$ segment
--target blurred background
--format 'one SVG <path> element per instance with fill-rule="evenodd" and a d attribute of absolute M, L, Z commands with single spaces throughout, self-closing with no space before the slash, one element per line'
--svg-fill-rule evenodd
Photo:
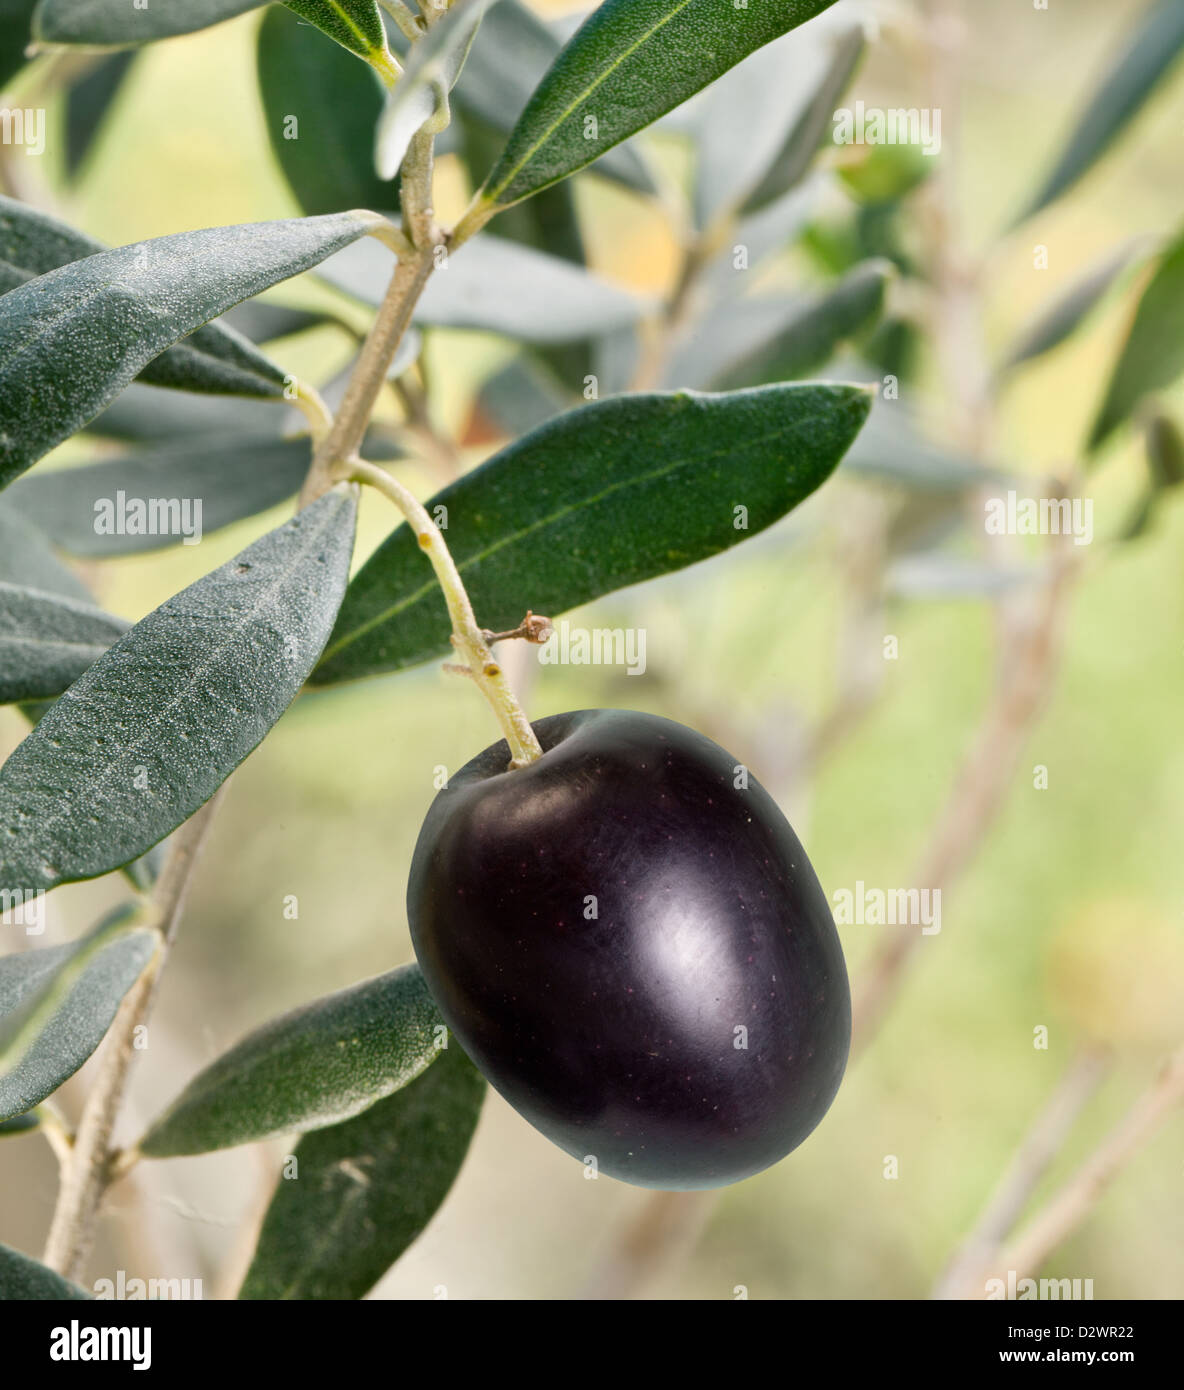
<path fill-rule="evenodd" d="M 464 1170 L 445 1208 L 375 1293 L 384 1298 L 563 1298 L 593 1295 L 688 1298 L 900 1298 L 929 1296 L 1046 1100 L 1089 1059 L 1081 1109 L 1023 1209 L 1035 1212 L 1126 1114 L 1184 1030 L 1184 733 L 1184 505 L 1169 493 L 1136 540 L 1121 539 L 1146 487 L 1142 440 L 1124 430 L 1087 477 L 1096 539 L 1078 552 L 1050 623 L 1064 642 L 1039 668 L 1040 697 L 1023 716 L 999 799 L 956 852 L 943 879 L 942 930 L 915 945 L 884 1015 L 818 1132 L 778 1167 L 710 1199 L 670 1202 L 585 1173 L 491 1093 Z M 647 671 L 548 665 L 516 652 L 516 678 L 533 716 L 601 704 L 650 710 L 705 730 L 751 767 L 789 814 L 827 890 L 916 886 L 979 783 L 965 774 L 1000 692 L 998 597 L 971 577 L 982 537 L 966 526 L 921 566 L 900 537 L 934 525 L 932 497 L 845 468 L 794 517 L 729 554 L 566 615 L 581 626 L 644 628 Z M 234 778 L 205 854 L 123 1120 L 127 1140 L 207 1061 L 273 1014 L 411 958 L 403 898 L 408 865 L 438 763 L 454 770 L 494 739 L 495 727 L 475 692 L 434 665 L 302 697 Z M 957 272 L 972 263 L 982 363 L 994 364 L 1049 299 L 1130 236 L 1177 233 L 1184 79 L 1168 80 L 1111 153 L 1069 194 L 1009 235 L 1006 228 L 1060 151 L 1072 121 L 1142 4 L 1079 0 L 1071 6 L 851 6 L 880 27 L 844 99 L 882 106 L 942 106 L 947 131 L 935 172 L 902 200 L 899 233 L 920 270 L 894 285 L 893 312 L 907 322 L 940 236 Z M 79 178 L 67 179 L 52 133 L 34 185 L 18 192 L 115 245 L 196 227 L 299 215 L 268 141 L 255 73 L 257 14 L 147 49 L 136 59 Z M 991 460 L 1031 480 L 1071 479 L 1146 273 L 1137 264 L 1069 341 L 979 400 L 971 366 L 951 360 L 950 338 L 918 330 L 902 380 L 934 446 Z M 113 1192 L 90 1277 L 161 1270 L 203 1278 L 207 1298 L 232 1286 L 284 1152 L 284 1143 L 141 1166 Z M 1091 1278 L 1096 1299 L 1184 1297 L 1184 1126 L 1177 1111 L 1041 1267 L 1047 1277 Z M 590 266 L 611 281 L 667 295 L 679 275 L 679 238 L 661 202 L 582 176 L 576 198 Z M 434 328 L 425 345 L 434 422 L 469 467 L 490 454 L 499 434 L 478 396 L 515 350 L 498 335 Z M 103 605 L 134 620 L 283 518 L 286 506 L 184 547 L 83 566 Z M 56 1163 L 34 1135 L 0 1142 L 0 1230 L 6 1243 L 37 1253 L 56 1197 Z M 843 154 L 831 146 L 817 163 L 826 185 L 806 231 L 764 271 L 772 283 L 820 283 L 859 197 L 838 176 Z M 316 382 L 332 378 L 356 349 L 349 334 L 330 324 L 268 346 L 275 359 Z M 124 893 L 114 877 L 54 892 L 44 944 L 73 939 Z M 306 276 L 268 298 L 293 305 L 329 305 L 360 326 L 367 313 Z M 437 208 L 445 221 L 461 212 L 471 187 L 461 159 L 445 154 L 438 173 Z M 881 929 L 860 923 L 840 927 L 854 983 L 874 967 Z M 688 163 L 683 134 L 672 126 L 647 137 L 647 152 L 676 184 Z M 358 564 L 393 526 L 388 503 L 363 499 Z M 429 455 L 398 463 L 399 476 L 426 498 L 444 479 Z M 1047 572 L 1049 546 L 1013 540 L 1008 563 Z M 0 753 L 11 751 L 28 727 L 14 709 L 0 709 Z M 1019 622 L 1041 623 L 1044 589 L 1014 600 Z M 68 1111 L 85 1095 L 89 1066 L 62 1093 Z M 73 441 L 60 457 L 74 463 L 94 447 Z"/>

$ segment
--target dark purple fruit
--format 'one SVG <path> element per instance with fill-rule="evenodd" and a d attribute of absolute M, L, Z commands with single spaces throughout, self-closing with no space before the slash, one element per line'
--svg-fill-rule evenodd
<path fill-rule="evenodd" d="M 850 998 L 843 956 L 826 897 L 790 825 L 767 793 L 720 746 L 678 723 L 632 711 L 591 710 L 544 718 L 534 726 L 545 756 L 525 768 L 507 772 L 508 746 L 499 742 L 468 763 L 434 799 L 419 838 L 410 873 L 408 908 L 415 949 L 430 990 L 461 1046 L 512 1106 L 566 1152 L 632 1184 L 669 1189 L 713 1187 L 743 1179 L 773 1164 L 800 1144 L 826 1114 L 843 1076 L 850 1040 Z"/>

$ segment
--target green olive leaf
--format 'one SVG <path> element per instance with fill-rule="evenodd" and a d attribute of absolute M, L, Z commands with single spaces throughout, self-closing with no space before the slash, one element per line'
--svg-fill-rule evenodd
<path fill-rule="evenodd" d="M 0 499 L 0 582 L 20 585 L 88 603 L 93 600 L 86 586 L 54 553 L 48 538 L 21 513 L 12 506 L 9 496 Z"/>
<path fill-rule="evenodd" d="M 91 1295 L 29 1256 L 0 1244 L 0 1301 L 39 1301 L 88 1300 Z"/>
<path fill-rule="evenodd" d="M 572 174 L 691 97 L 757 49 L 827 9 L 834 0 L 751 0 L 741 8 L 720 0 L 604 0 L 563 49 L 527 104 L 481 194 L 486 206 L 504 207 Z"/>
<path fill-rule="evenodd" d="M 1132 31 L 1130 38 L 1087 102 L 1062 153 L 1046 179 L 1016 221 L 1022 223 L 1073 187 L 1103 156 L 1133 120 L 1184 51 L 1184 5 L 1178 0 L 1160 0 L 1151 4 Z"/>
<path fill-rule="evenodd" d="M 153 385 L 204 393 L 226 393 L 272 399 L 281 399 L 287 375 L 232 327 L 218 321 L 203 325 L 144 367 L 139 379 Z M 22 203 L 0 196 L 0 295 L 56 269 L 109 249 L 109 247 Z"/>
<path fill-rule="evenodd" d="M 1184 334 L 1180 331 L 1184 318 L 1184 234 L 1165 251 L 1141 297 L 1111 377 L 1107 391 L 1088 441 L 1088 449 L 1095 452 L 1133 412 L 1144 398 L 1170 385 L 1184 373 Z"/>
<path fill-rule="evenodd" d="M 255 1030 L 197 1075 L 148 1131 L 137 1147 L 150 1158 L 200 1153 L 293 1132 L 306 1132 L 341 1123 L 410 1083 L 436 1060 L 446 1032 L 417 965 L 411 965 L 311 1002 Z"/>
<path fill-rule="evenodd" d="M 398 186 L 376 176 L 371 153 L 373 134 L 383 108 L 383 88 L 376 74 L 341 48 L 329 46 L 315 28 L 300 23 L 282 6 L 271 6 L 264 15 L 257 40 L 257 71 L 267 133 L 273 152 L 302 211 L 311 216 L 362 207 L 388 212 L 398 207 Z"/>
<path fill-rule="evenodd" d="M 777 39 L 736 66 L 695 99 L 695 165 L 694 206 L 697 224 L 704 229 L 729 212 L 753 212 L 782 196 L 803 178 L 830 126 L 836 106 L 864 47 L 861 27 L 848 28 L 836 36 L 827 18 Z"/>
<path fill-rule="evenodd" d="M 135 45 L 198 31 L 257 8 L 267 0 L 164 0 L 156 3 L 137 5 L 125 0 L 41 0 L 34 17 L 33 34 L 38 43 L 54 45 L 79 45 L 91 47 L 114 47 Z"/>
<path fill-rule="evenodd" d="M 86 602 L 18 585 L 0 582 L 0 704 L 55 698 L 73 682 L 127 630 L 129 624 Z"/>
<path fill-rule="evenodd" d="M 16 74 L 27 62 L 25 51 L 30 42 L 32 18 L 39 0 L 0 0 L 0 89 Z"/>
<path fill-rule="evenodd" d="M 25 893 L 102 874 L 136 859 L 193 814 L 259 743 L 295 697 L 324 646 L 345 589 L 354 536 L 356 488 L 339 486 L 224 565 L 186 588 L 134 626 L 53 704 L 0 770 L 0 888 Z"/>
<path fill-rule="evenodd" d="M 65 163 L 68 176 L 76 180 L 82 172 L 121 92 L 137 56 L 136 51 L 118 51 L 101 58 L 68 88 L 66 95 Z"/>
<path fill-rule="evenodd" d="M 435 1062 L 409 1085 L 343 1123 L 306 1135 L 295 1148 L 291 1174 L 281 1179 L 266 1216 L 252 1263 L 238 1297 L 245 1300 L 342 1300 L 362 1298 L 423 1231 L 450 1191 L 470 1146 L 487 1085 L 453 1039 Z"/>
<path fill-rule="evenodd" d="M 519 0 L 499 0 L 483 18 L 479 42 L 474 43 L 453 93 L 453 106 L 476 119 L 502 138 L 480 172 L 479 183 L 496 158 L 534 90 L 561 51 L 562 42 L 550 26 Z M 639 192 L 654 193 L 654 184 L 644 162 L 630 146 L 615 146 L 591 166 L 596 174 Z"/>
<path fill-rule="evenodd" d="M 123 998 L 151 961 L 159 945 L 160 933 L 152 926 L 137 925 L 138 907 L 118 908 L 77 944 L 0 956 L 0 1119 L 23 1113 L 47 1098 L 83 1065 L 99 1045 L 113 1021 Z M 26 900 L 19 910 L 28 917 L 34 911 Z"/>
<path fill-rule="evenodd" d="M 414 312 L 418 324 L 490 331 L 525 342 L 548 344 L 573 342 L 637 322 L 651 309 L 650 301 L 566 260 L 497 237 L 482 235 L 460 248 L 432 276 Z M 333 284 L 364 301 L 377 303 L 390 277 L 390 255 L 379 243 L 369 240 L 347 249 L 324 266 L 321 274 Z"/>
<path fill-rule="evenodd" d="M 730 389 L 798 378 L 824 367 L 844 343 L 876 324 L 883 312 L 886 294 L 897 273 L 891 263 L 879 260 L 862 263 L 829 288 L 809 294 L 754 296 L 721 302 L 687 332 L 667 366 L 665 385 Z"/>
<path fill-rule="evenodd" d="M 390 64 L 390 55 L 383 19 L 376 0 L 282 0 L 287 8 L 312 23 L 346 49 L 368 61 L 383 65 Z"/>
<path fill-rule="evenodd" d="M 616 589 L 674 571 L 719 553 L 773 524 L 822 484 L 835 468 L 867 418 L 872 392 L 856 385 L 781 385 L 723 396 L 693 393 L 630 395 L 600 401 L 555 417 L 431 499 L 429 509 L 446 508 L 448 542 L 482 624 L 500 630 L 519 623 L 527 609 L 553 616 Z M 355 575 L 313 684 L 329 684 L 413 665 L 447 650 L 449 626 L 443 601 L 410 527 L 400 526 Z M 735 527 L 737 506 L 744 506 L 747 530 Z"/>
<path fill-rule="evenodd" d="M 101 557 L 145 552 L 182 544 L 198 545 L 203 537 L 235 522 L 258 514 L 297 494 L 311 464 L 310 440 L 217 435 L 173 440 L 85 466 L 34 472 L 15 483 L 6 496 L 11 505 L 71 555 Z"/>
<path fill-rule="evenodd" d="M 1137 238 L 1125 243 L 1087 271 L 1041 309 L 1029 324 L 1023 329 L 1006 355 L 999 369 L 1003 373 L 1046 354 L 1065 342 L 1088 318 L 1145 243 Z"/>
<path fill-rule="evenodd" d="M 346 213 L 322 217 L 187 232 L 95 254 L 53 270 L 0 296 L 0 488 L 100 413 L 153 358 L 236 303 L 305 270 L 366 234 L 375 225 L 372 213 Z M 244 350 L 257 359 L 257 350 L 243 338 Z"/>

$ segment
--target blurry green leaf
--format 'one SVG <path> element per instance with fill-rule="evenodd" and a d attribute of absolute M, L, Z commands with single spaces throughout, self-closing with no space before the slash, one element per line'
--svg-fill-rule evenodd
<path fill-rule="evenodd" d="M 843 471 L 899 485 L 925 493 L 953 495 L 1000 480 L 1003 475 L 970 457 L 931 443 L 923 434 L 907 409 L 898 401 L 877 404 L 864 428 L 843 461 Z"/>
<path fill-rule="evenodd" d="M 302 210 L 311 216 L 363 207 L 385 212 L 398 207 L 398 184 L 377 178 L 370 149 L 383 104 L 382 85 L 375 73 L 342 49 L 329 46 L 315 28 L 300 23 L 281 6 L 271 6 L 258 30 L 257 69 L 267 131 L 273 152 Z"/>
<path fill-rule="evenodd" d="M 100 58 L 91 69 L 70 86 L 66 94 L 66 132 L 65 157 L 67 174 L 76 179 L 101 130 L 137 56 L 134 51 L 121 51 Z"/>
<path fill-rule="evenodd" d="M 695 331 L 700 359 L 694 368 L 702 384 L 735 388 L 799 378 L 827 364 L 843 344 L 873 325 L 882 316 L 887 288 L 896 276 L 890 262 L 873 261 L 857 266 L 832 287 L 813 295 L 743 299 L 722 305 Z"/>
<path fill-rule="evenodd" d="M 45 1100 L 86 1062 L 106 1035 L 124 997 L 153 958 L 161 937 L 153 927 L 134 925 L 137 908 L 117 909 L 78 943 L 0 957 L 0 1119 L 20 1114 Z"/>
<path fill-rule="evenodd" d="M 771 525 L 827 480 L 867 417 L 872 397 L 865 387 L 810 384 L 720 395 L 628 395 L 600 401 L 554 419 L 434 496 L 428 507 L 447 506 L 449 544 L 481 622 L 498 630 L 517 623 L 528 609 L 553 616 L 606 593 L 705 560 Z M 444 604 L 412 531 L 404 524 L 388 537 L 354 579 L 313 684 L 327 684 L 409 666 L 447 650 L 449 627 Z M 736 505 L 745 506 L 747 530 L 736 529 Z"/>
<path fill-rule="evenodd" d="M 856 26 L 841 31 L 835 38 L 828 54 L 825 70 L 811 92 L 809 99 L 772 160 L 765 176 L 745 201 L 742 212 L 749 216 L 781 198 L 804 178 L 830 130 L 836 108 L 853 77 L 863 53 L 864 41 L 862 26 Z"/>
<path fill-rule="evenodd" d="M 195 391 L 278 398 L 284 393 L 285 373 L 234 330 L 221 323 L 207 323 L 144 366 L 140 379 L 154 385 Z M 102 244 L 19 202 L 0 197 L 0 296 L 48 272 L 108 250 Z"/>
<path fill-rule="evenodd" d="M 586 264 L 586 252 L 576 204 L 575 190 L 571 181 L 566 181 L 544 190 L 534 197 L 505 210 L 489 224 L 486 234 L 514 241 L 552 254 L 581 266 Z M 473 182 L 479 184 L 500 151 L 502 143 L 496 131 L 479 117 L 461 109 L 458 121 L 454 112 L 454 121 L 463 132 L 464 159 Z M 497 14 L 505 5 L 507 0 L 501 0 L 490 13 Z"/>
<path fill-rule="evenodd" d="M 176 390 L 160 389 L 133 383 L 86 426 L 86 433 L 100 438 L 145 443 L 196 435 L 209 438 L 243 436 L 266 438 L 280 433 L 289 422 L 289 405 L 281 399 L 212 398 Z"/>
<path fill-rule="evenodd" d="M 296 1177 L 281 1179 L 264 1222 L 256 1252 L 239 1297 L 245 1300 L 341 1300 L 362 1298 L 420 1235 L 443 1202 L 458 1175 L 475 1129 L 487 1084 L 453 1041 L 432 1066 L 411 1084 L 344 1123 L 305 1136 L 295 1149 Z"/>
<path fill-rule="evenodd" d="M 872 207 L 900 201 L 928 178 L 936 166 L 936 157 L 926 153 L 925 146 L 910 142 L 893 145 L 879 144 L 852 148 L 837 170 L 839 178 L 848 192 L 859 201 Z"/>
<path fill-rule="evenodd" d="M 0 1301 L 37 1301 L 88 1300 L 90 1295 L 31 1257 L 0 1244 Z"/>
<path fill-rule="evenodd" d="M 1142 399 L 1173 383 L 1184 371 L 1184 245 L 1182 236 L 1169 247 L 1141 298 L 1128 334 L 1113 372 L 1105 398 L 1089 439 L 1088 449 L 1094 451 L 1128 418 Z"/>
<path fill-rule="evenodd" d="M 1159 488 L 1169 488 L 1184 484 L 1184 438 L 1174 421 L 1162 414 L 1157 414 L 1148 423 L 1146 431 L 1146 446 L 1149 466 L 1153 480 Z"/>
<path fill-rule="evenodd" d="M 412 1082 L 439 1056 L 441 1020 L 417 966 L 411 965 L 317 1000 L 271 1022 L 247 1036 L 198 1075 L 148 1131 L 138 1147 L 151 1158 L 200 1153 L 292 1132 L 306 1132 L 341 1123 Z"/>
<path fill-rule="evenodd" d="M 35 1109 L 0 1122 L 0 1139 L 11 1137 L 37 1130 L 41 1123 L 41 1117 Z"/>
<path fill-rule="evenodd" d="M 39 0 L 0 0 L 0 89 L 26 64 L 25 50 L 30 42 L 32 15 Z"/>
<path fill-rule="evenodd" d="M 704 266 L 699 276 L 699 286 L 707 303 L 744 294 L 756 271 L 761 265 L 796 241 L 815 211 L 822 191 L 823 180 L 811 176 L 778 200 L 742 219 L 717 255 Z"/>
<path fill-rule="evenodd" d="M 11 505 L 29 518 L 67 552 L 81 556 L 109 556 L 144 552 L 185 544 L 196 545 L 204 537 L 236 521 L 253 516 L 297 494 L 312 462 L 309 439 L 264 439 L 221 435 L 167 442 L 145 450 L 83 466 L 34 473 L 22 479 L 10 489 Z"/>
<path fill-rule="evenodd" d="M 390 63 L 384 23 L 376 0 L 284 0 L 285 7 L 307 20 L 346 49 L 366 60 L 385 66 Z"/>
<path fill-rule="evenodd" d="M 259 7 L 266 0 L 166 0 L 162 3 L 135 5 L 126 0 L 41 0 L 34 22 L 34 34 L 38 42 L 92 46 L 127 46 L 194 32 Z"/>
<path fill-rule="evenodd" d="M 0 498 L 0 581 L 11 584 L 24 584 L 31 588 L 90 603 L 91 596 L 85 585 L 53 552 L 48 539 L 19 512 L 12 507 L 10 498 Z"/>
<path fill-rule="evenodd" d="M 534 90 L 559 53 L 563 42 L 522 0 L 499 0 L 484 17 L 479 43 L 474 44 L 454 91 L 453 103 L 457 108 L 477 118 L 503 137 L 509 135 Z M 608 152 L 593 165 L 595 173 L 642 192 L 651 193 L 655 188 L 644 164 L 633 149 L 623 145 Z M 496 153 L 502 149 L 499 140 Z"/>
<path fill-rule="evenodd" d="M 478 399 L 478 406 L 506 435 L 517 436 L 533 430 L 571 406 L 571 402 L 529 357 L 517 357 L 501 368 L 485 382 Z"/>
<path fill-rule="evenodd" d="M 573 173 L 692 96 L 757 49 L 829 7 L 833 0 L 756 0 L 741 9 L 715 0 L 604 0 L 565 47 L 529 101 L 481 195 L 487 204 L 507 206 Z"/>
<path fill-rule="evenodd" d="M 445 120 L 448 114 L 448 95 L 459 76 L 485 11 L 494 0 L 453 0 L 450 8 L 412 48 L 400 79 L 388 92 L 375 137 L 375 164 L 380 178 L 391 179 L 397 174 L 415 135 L 435 117 Z"/>
<path fill-rule="evenodd" d="M 31 588 L 0 582 L 0 704 L 57 697 L 127 630 L 129 624 L 88 603 Z"/>
<path fill-rule="evenodd" d="M 696 224 L 701 229 L 710 227 L 720 215 L 735 212 L 762 180 L 779 151 L 787 133 L 801 116 L 822 61 L 822 44 L 815 25 L 791 33 L 756 51 L 713 83 L 695 101 L 695 159 L 693 201 Z"/>
<path fill-rule="evenodd" d="M 355 489 L 339 487 L 174 597 L 133 627 L 58 700 L 0 769 L 0 889 L 43 889 L 107 872 L 143 854 L 195 812 L 259 743 L 295 697 L 323 647 L 344 592 L 352 548 L 356 507 Z"/>
<path fill-rule="evenodd" d="M 1120 273 L 1128 266 L 1141 242 L 1132 239 L 1092 268 L 1040 310 L 1034 319 L 1021 333 L 1001 364 L 1000 371 L 1006 371 L 1043 355 L 1066 341 L 1085 320 L 1104 297 Z"/>
<path fill-rule="evenodd" d="M 365 234 L 371 224 L 362 214 L 350 214 L 187 232 L 96 254 L 49 272 L 0 296 L 0 487 L 4 487 L 39 458 L 92 419 L 160 352 L 233 305 L 305 270 Z M 210 359 L 201 356 L 201 370 L 195 363 L 190 386 L 209 390 Z M 251 344 L 235 335 L 250 362 L 265 361 Z"/>
<path fill-rule="evenodd" d="M 524 342 L 543 343 L 571 342 L 638 321 L 651 307 L 645 299 L 567 261 L 485 234 L 463 246 L 432 276 L 415 312 L 416 321 L 427 325 L 492 331 Z M 376 242 L 366 241 L 328 262 L 321 273 L 338 287 L 368 303 L 378 303 L 390 277 L 390 255 Z"/>
<path fill-rule="evenodd" d="M 1017 221 L 1030 217 L 1068 190 L 1099 160 L 1141 109 L 1184 50 L 1184 4 L 1179 0 L 1159 0 L 1145 11 L 1129 40 L 1085 105 L 1073 132 L 1056 165 Z"/>
<path fill-rule="evenodd" d="M 345 324 L 333 315 L 317 310 L 304 309 L 257 299 L 251 299 L 233 307 L 222 316 L 220 321 L 229 325 L 256 343 L 264 343 L 301 333 L 328 323 L 345 328 Z"/>

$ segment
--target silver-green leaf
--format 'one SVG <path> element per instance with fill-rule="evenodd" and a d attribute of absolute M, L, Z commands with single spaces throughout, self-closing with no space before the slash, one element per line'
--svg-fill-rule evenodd
<path fill-rule="evenodd" d="M 1096 450 L 1129 417 L 1144 398 L 1172 384 L 1184 373 L 1184 240 L 1183 233 L 1164 253 L 1153 276 L 1143 293 L 1110 380 L 1107 392 L 1088 441 L 1089 450 Z"/>
<path fill-rule="evenodd" d="M 422 1232 L 445 1199 L 460 1170 L 474 1132 L 487 1085 L 454 1041 L 417 1080 L 344 1123 L 306 1135 L 295 1148 L 295 1176 L 280 1182 L 265 1219 L 253 1261 L 238 1297 L 245 1300 L 346 1300 L 362 1298 Z"/>
<path fill-rule="evenodd" d="M 638 322 L 650 307 L 648 300 L 564 259 L 486 234 L 461 247 L 432 277 L 415 311 L 416 322 L 432 326 L 475 329 L 498 333 L 525 342 L 547 344 L 576 341 Z M 365 301 L 376 304 L 390 275 L 390 255 L 376 242 L 365 241 L 328 261 L 321 273 L 335 285 Z"/>
<path fill-rule="evenodd" d="M 310 466 L 311 452 L 308 438 L 252 438 L 248 436 L 200 436 L 166 443 L 80 467 L 34 472 L 15 483 L 7 495 L 13 508 L 29 518 L 69 554 L 100 557 L 145 552 L 184 543 L 196 546 L 202 538 L 236 521 L 253 516 L 297 494 Z"/>
<path fill-rule="evenodd" d="M 126 631 L 129 624 L 90 604 L 28 587 L 0 582 L 0 704 L 54 698 L 73 682 Z"/>
<path fill-rule="evenodd" d="M 200 1153 L 293 1132 L 307 1132 L 343 1122 L 411 1082 L 436 1060 L 447 1034 L 417 965 L 411 965 L 326 996 L 276 1019 L 250 1034 L 198 1074 L 148 1131 L 137 1147 L 150 1158 Z"/>
<path fill-rule="evenodd" d="M 1021 221 L 1037 213 L 1076 184 L 1103 156 L 1139 112 L 1184 51 L 1184 5 L 1178 0 L 1159 0 L 1149 6 L 1127 43 L 1087 102 L 1060 157 L 1046 179 L 1022 212 Z"/>
<path fill-rule="evenodd" d="M 108 872 L 143 854 L 197 810 L 258 744 L 296 696 L 322 649 L 345 590 L 354 532 L 357 489 L 340 486 L 148 615 L 108 651 L 52 706 L 0 770 L 0 889 L 28 892 Z"/>
<path fill-rule="evenodd" d="M 212 322 L 195 329 L 187 338 L 148 363 L 140 374 L 141 380 L 153 385 L 203 393 L 230 394 L 273 399 L 281 399 L 287 375 L 228 323 Z M 0 196 L 0 295 L 56 269 L 107 250 L 107 246 L 22 203 Z"/>
<path fill-rule="evenodd" d="M 86 1300 L 92 1296 L 35 1259 L 0 1243 L 0 1301 L 41 1301 Z"/>
<path fill-rule="evenodd" d="M 51 271 L 0 296 L 0 487 L 5 486 L 43 455 L 95 417 L 154 357 L 234 304 L 307 269 L 366 234 L 374 222 L 366 213 L 346 213 L 314 218 L 187 232 L 96 254 Z"/>
<path fill-rule="evenodd" d="M 104 1038 L 125 995 L 151 961 L 160 941 L 159 932 L 151 926 L 135 925 L 136 909 L 122 908 L 113 913 L 80 942 L 71 945 L 20 952 L 0 958 L 0 1120 L 23 1113 L 47 1098 L 83 1065 Z M 25 900 L 19 909 L 27 918 L 40 899 Z"/>

